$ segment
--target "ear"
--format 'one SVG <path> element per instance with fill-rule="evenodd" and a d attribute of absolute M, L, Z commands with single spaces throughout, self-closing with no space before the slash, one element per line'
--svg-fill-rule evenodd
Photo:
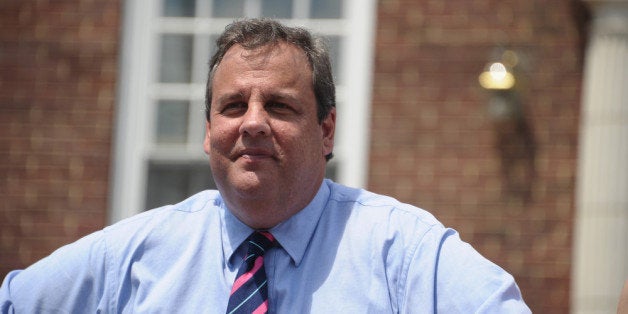
<path fill-rule="evenodd" d="M 204 151 L 208 156 L 210 153 L 210 146 L 211 148 L 210 139 L 210 123 L 208 119 L 206 122 L 206 132 L 203 145 Z"/>
<path fill-rule="evenodd" d="M 336 117 L 336 109 L 332 107 L 327 116 L 323 120 L 321 124 L 323 139 L 323 144 L 322 146 L 323 150 L 322 152 L 324 157 L 332 153 L 334 144 L 335 125 Z"/>

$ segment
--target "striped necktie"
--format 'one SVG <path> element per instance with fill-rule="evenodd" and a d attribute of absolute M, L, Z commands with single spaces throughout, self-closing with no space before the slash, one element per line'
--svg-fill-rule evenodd
<path fill-rule="evenodd" d="M 264 255 L 265 251 L 278 244 L 270 232 L 262 232 L 256 231 L 247 238 L 248 252 L 243 261 L 240 267 L 232 288 L 226 314 L 245 313 L 266 313 L 268 310 L 268 297 L 267 278 L 264 267 Z"/>

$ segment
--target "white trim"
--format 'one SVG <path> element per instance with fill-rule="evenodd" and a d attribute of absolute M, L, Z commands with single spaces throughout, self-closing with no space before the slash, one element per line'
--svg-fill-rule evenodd
<path fill-rule="evenodd" d="M 200 34 L 221 33 L 227 25 L 234 21 L 230 18 L 202 18 L 158 17 L 158 23 L 155 25 L 156 31 L 163 33 L 179 34 Z M 372 32 L 372 30 L 366 29 L 349 29 L 348 25 L 353 25 L 346 20 L 338 19 L 319 19 L 315 20 L 307 19 L 276 19 L 279 21 L 288 25 L 296 25 L 304 27 L 311 30 L 328 35 L 333 35 L 344 36 L 347 32 L 360 33 L 363 31 Z M 365 7 L 360 6 L 360 11 L 368 9 L 365 1 Z M 353 12 L 351 15 L 355 15 L 360 12 Z M 357 24 L 367 24 L 363 22 Z"/>
<path fill-rule="evenodd" d="M 628 65 L 628 1 L 588 1 L 592 15 L 583 75 L 577 176 L 576 181 L 576 207 L 573 236 L 571 291 L 571 313 L 615 313 L 623 286 L 628 275 L 628 197 L 628 141 L 628 111 L 626 107 L 628 76 L 625 71 Z"/>
<path fill-rule="evenodd" d="M 146 165 L 144 158 L 147 140 L 146 115 L 149 99 L 147 98 L 148 82 L 151 76 L 151 52 L 153 37 L 151 29 L 146 27 L 152 23 L 155 1 L 146 0 L 124 1 L 123 24 L 120 70 L 114 136 L 113 160 L 110 202 L 110 208 L 107 219 L 111 223 L 132 215 L 140 211 L 144 201 L 144 193 L 139 191 L 144 191 L 146 176 Z"/>
<path fill-rule="evenodd" d="M 310 10 L 309 5 L 309 1 L 307 0 L 294 0 L 293 5 L 293 17 L 298 18 L 296 19 L 301 19 L 309 16 Z"/>
<path fill-rule="evenodd" d="M 344 77 L 342 98 L 338 97 L 340 101 L 338 109 L 337 125 L 342 126 L 341 130 L 337 136 L 340 144 L 337 148 L 340 163 L 338 181 L 349 186 L 360 187 L 365 187 L 367 183 L 369 150 L 372 85 L 374 42 L 374 32 L 376 25 L 376 2 L 372 0 L 360 1 L 346 1 L 344 9 L 347 16 L 346 24 L 351 25 L 352 36 L 347 36 L 342 59 L 344 71 Z"/>
<path fill-rule="evenodd" d="M 188 128 L 191 133 L 190 141 L 184 145 L 166 147 L 153 144 L 154 115 L 155 103 L 161 99 L 178 99 L 190 101 L 190 119 L 193 119 L 195 110 L 202 110 L 205 84 L 195 80 L 189 84 L 165 84 L 157 82 L 156 75 L 159 57 L 159 36 L 163 33 L 183 33 L 195 36 L 192 66 L 199 71 L 196 61 L 202 48 L 198 42 L 199 36 L 220 33 L 232 19 L 200 17 L 184 19 L 160 16 L 160 2 L 148 0 L 124 1 L 122 42 L 120 56 L 120 69 L 111 177 L 109 223 L 131 216 L 144 210 L 148 164 L 149 160 L 168 162 L 172 164 L 207 160 L 202 151 L 202 138 L 196 133 L 204 127 L 200 122 L 190 120 L 190 123 L 199 123 Z M 299 25 L 326 36 L 343 36 L 339 74 L 345 79 L 337 86 L 338 111 L 337 146 L 335 150 L 336 157 L 333 161 L 338 167 L 338 181 L 351 186 L 363 187 L 367 184 L 368 153 L 373 45 L 376 4 L 375 0 L 346 0 L 344 9 L 345 19 L 305 19 L 303 15 L 310 9 L 305 0 L 295 0 L 294 11 L 299 11 L 295 19 L 280 20 L 289 25 Z"/>

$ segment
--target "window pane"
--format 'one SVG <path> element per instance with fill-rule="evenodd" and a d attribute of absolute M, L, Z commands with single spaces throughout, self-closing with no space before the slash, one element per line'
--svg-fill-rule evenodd
<path fill-rule="evenodd" d="M 329 19 L 330 18 L 342 18 L 342 7 L 343 1 L 337 0 L 311 0 L 310 5 L 310 12 L 311 18 Z"/>
<path fill-rule="evenodd" d="M 196 0 L 163 0 L 163 15 L 169 17 L 193 17 L 195 10 L 195 4 Z"/>
<path fill-rule="evenodd" d="M 217 41 L 220 35 L 214 34 L 210 36 L 210 48 L 209 53 L 207 57 L 207 64 L 209 64 L 210 60 L 211 57 L 216 53 L 217 47 Z"/>
<path fill-rule="evenodd" d="M 168 204 L 173 204 L 179 202 L 196 193 L 203 190 L 216 188 L 215 186 L 208 163 L 178 164 L 169 164 L 150 162 L 149 166 L 146 199 L 146 208 L 149 209 Z"/>
<path fill-rule="evenodd" d="M 244 9 L 244 0 L 214 0 L 212 10 L 214 17 L 243 17 Z"/>
<path fill-rule="evenodd" d="M 329 50 L 332 66 L 333 75 L 335 80 L 335 84 L 342 84 L 343 79 L 340 75 L 341 71 L 340 70 L 340 65 L 342 64 L 341 55 L 341 49 L 342 49 L 341 45 L 342 41 L 340 36 L 326 36 L 325 39 L 327 43 Z"/>
<path fill-rule="evenodd" d="M 191 76 L 191 60 L 193 39 L 191 35 L 163 34 L 161 40 L 160 81 L 166 83 L 186 83 L 190 82 Z"/>
<path fill-rule="evenodd" d="M 158 104 L 157 112 L 156 135 L 156 143 L 186 143 L 187 141 L 188 117 L 189 103 L 185 101 L 160 100 Z"/>
<path fill-rule="evenodd" d="M 292 0 L 264 0 L 262 3 L 262 17 L 283 18 L 290 18 L 292 15 Z"/>
<path fill-rule="evenodd" d="M 338 169 L 338 164 L 333 158 L 332 160 L 328 162 L 326 166 L 326 170 L 325 177 L 332 180 L 337 181 L 338 179 L 338 173 L 337 175 Z"/>

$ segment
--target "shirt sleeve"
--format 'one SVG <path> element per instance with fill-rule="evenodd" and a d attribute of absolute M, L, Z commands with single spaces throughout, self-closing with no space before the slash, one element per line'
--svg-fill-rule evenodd
<path fill-rule="evenodd" d="M 24 270 L 11 271 L 4 280 L 0 289 L 0 313 L 19 313 L 62 312 L 66 313 L 87 312 L 96 312 L 100 309 L 106 311 L 104 292 L 106 269 L 105 244 L 102 231 L 85 237 L 61 248 Z"/>
<path fill-rule="evenodd" d="M 532 313 L 524 301 L 513 277 L 501 268 L 483 257 L 468 244 L 462 241 L 454 230 L 442 228 L 443 232 L 435 231 L 427 234 L 421 241 L 409 266 L 406 291 L 405 304 L 403 312 L 408 313 L 417 313 L 416 309 L 425 309 L 425 304 L 415 304 L 420 300 L 426 301 L 424 298 L 414 298 L 413 294 L 419 292 L 425 294 L 425 286 L 433 286 L 431 305 L 432 313 Z M 433 281 L 432 285 L 426 285 L 426 281 Z"/>

